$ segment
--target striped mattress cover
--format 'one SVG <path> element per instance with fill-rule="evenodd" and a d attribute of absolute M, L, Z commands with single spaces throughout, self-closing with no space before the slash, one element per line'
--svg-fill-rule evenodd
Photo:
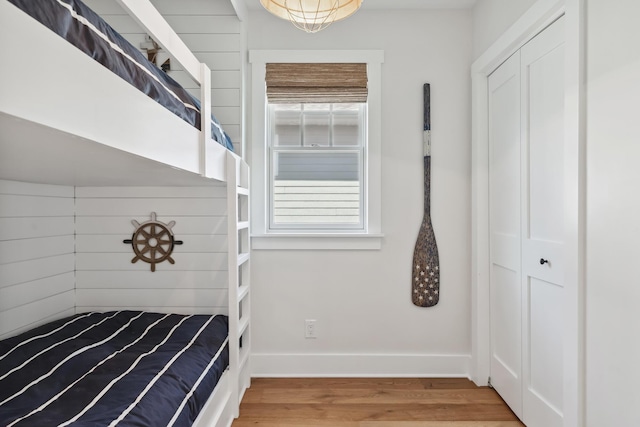
<path fill-rule="evenodd" d="M 135 87 L 193 126 L 200 129 L 200 102 L 163 71 L 147 59 L 143 53 L 137 49 L 80 0 L 7 0 L 22 10 Z M 233 150 L 233 143 L 216 118 L 212 114 L 212 138 L 228 149 Z M 43 64 L 44 73 L 47 67 L 56 65 L 50 64 Z"/>
<path fill-rule="evenodd" d="M 209 397 L 228 364 L 228 320 L 226 316 L 164 314 L 134 311 L 102 312 L 84 313 L 50 323 L 0 342 L 0 426 L 153 426 L 190 426 Z"/>

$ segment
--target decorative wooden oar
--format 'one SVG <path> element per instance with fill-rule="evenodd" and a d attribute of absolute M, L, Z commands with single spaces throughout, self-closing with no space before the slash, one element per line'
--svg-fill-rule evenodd
<path fill-rule="evenodd" d="M 415 306 L 428 307 L 438 304 L 440 293 L 440 274 L 438 250 L 430 216 L 430 182 L 431 148 L 430 101 L 430 86 L 427 82 L 424 86 L 424 115 L 423 144 L 424 166 L 424 210 L 423 219 L 414 249 L 412 275 L 412 301 Z"/>

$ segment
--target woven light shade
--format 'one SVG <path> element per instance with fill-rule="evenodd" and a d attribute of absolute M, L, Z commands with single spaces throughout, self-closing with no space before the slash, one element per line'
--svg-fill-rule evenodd
<path fill-rule="evenodd" d="M 274 15 L 291 22 L 298 28 L 310 33 L 315 33 L 325 28 L 334 22 L 348 17 L 357 11 L 362 4 L 362 0 L 260 0 L 263 7 Z"/>
<path fill-rule="evenodd" d="M 360 103 L 367 102 L 368 91 L 367 86 L 367 65 L 363 63 L 266 63 L 266 76 L 267 98 L 270 103 Z"/>

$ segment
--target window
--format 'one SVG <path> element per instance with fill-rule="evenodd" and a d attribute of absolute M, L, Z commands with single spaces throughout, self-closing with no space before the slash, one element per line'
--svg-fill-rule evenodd
<path fill-rule="evenodd" d="M 379 249 L 381 244 L 380 191 L 381 187 L 380 160 L 381 65 L 384 54 L 380 51 L 250 51 L 252 86 L 251 100 L 252 134 L 250 155 L 252 168 L 252 249 Z M 309 86 L 309 79 L 299 72 L 274 80 L 273 70 L 294 69 L 326 70 L 336 65 L 362 70 L 369 87 L 360 85 L 361 77 L 336 80 L 345 87 L 337 91 L 348 94 L 349 98 L 335 99 L 336 90 Z"/>
<path fill-rule="evenodd" d="M 273 230 L 364 230 L 364 225 L 363 167 L 364 163 L 366 103 L 281 104 L 268 103 L 267 141 L 269 154 L 269 228 Z"/>

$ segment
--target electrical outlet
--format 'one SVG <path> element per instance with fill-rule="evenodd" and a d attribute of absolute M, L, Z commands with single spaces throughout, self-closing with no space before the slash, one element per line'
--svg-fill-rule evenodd
<path fill-rule="evenodd" d="M 305 338 L 317 338 L 316 320 L 312 319 L 306 319 L 305 322 Z"/>

